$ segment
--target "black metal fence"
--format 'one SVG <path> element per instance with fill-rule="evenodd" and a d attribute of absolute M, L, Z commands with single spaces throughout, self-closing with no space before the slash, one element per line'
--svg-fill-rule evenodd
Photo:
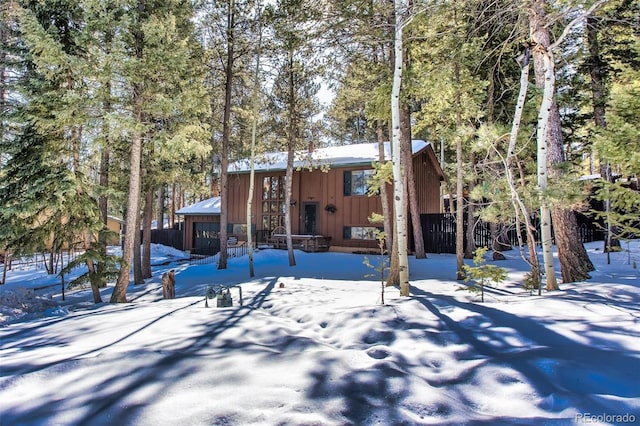
<path fill-rule="evenodd" d="M 184 250 L 183 231 L 178 229 L 151 229 L 151 242 L 154 243 L 172 247 L 180 250 Z"/>
<path fill-rule="evenodd" d="M 220 250 L 219 246 L 215 247 L 195 248 L 190 250 L 190 264 L 207 264 L 216 263 L 218 260 L 218 254 Z"/>
<path fill-rule="evenodd" d="M 449 213 L 441 214 L 422 214 L 420 218 L 423 232 L 425 251 L 429 253 L 456 253 L 456 214 Z M 605 234 L 601 223 L 594 218 L 580 213 L 576 213 L 577 222 L 582 242 L 603 241 Z M 478 219 L 472 223 L 474 240 L 477 247 L 491 247 L 493 238 L 489 224 Z M 502 235 L 510 245 L 518 245 L 516 228 L 512 226 L 503 230 Z M 465 247 L 467 242 L 469 223 L 465 216 L 463 224 Z M 536 217 L 531 220 L 537 231 L 533 234 L 537 237 L 539 229 L 539 221 Z M 526 234 L 523 227 L 522 233 L 526 243 Z"/>
<path fill-rule="evenodd" d="M 456 214 L 449 213 L 441 214 L 424 214 L 420 215 L 425 248 L 428 253 L 455 253 L 456 239 Z M 578 227 L 583 242 L 602 241 L 605 237 L 605 232 L 601 223 L 592 216 L 576 213 Z M 173 247 L 179 250 L 184 250 L 183 231 L 176 229 L 151 230 L 151 242 Z M 490 247 L 493 238 L 489 224 L 478 219 L 473 222 L 473 237 L 477 247 Z M 191 250 L 192 261 L 198 263 L 206 263 L 215 262 L 214 257 L 219 251 L 219 244 L 214 247 L 196 248 Z M 517 235 L 514 226 L 504 230 L 502 236 L 512 245 L 517 245 Z M 256 246 L 266 242 L 270 231 L 259 230 L 254 234 Z M 464 233 L 464 242 L 466 246 L 469 225 L 466 216 L 463 223 Z M 539 224 L 537 218 L 533 218 L 534 225 L 539 229 Z M 246 251 L 246 247 L 237 249 Z M 523 235 L 526 239 L 526 234 L 523 229 Z"/>

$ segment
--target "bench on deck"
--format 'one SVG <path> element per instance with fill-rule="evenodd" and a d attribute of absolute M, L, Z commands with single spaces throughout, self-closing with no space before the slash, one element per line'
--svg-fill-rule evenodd
<path fill-rule="evenodd" d="M 299 234 L 291 234 L 293 248 L 300 249 L 306 252 L 321 252 L 329 250 L 331 237 L 319 235 Z M 267 239 L 267 243 L 275 248 L 282 249 L 287 249 L 287 237 L 286 232 L 283 227 L 277 227 Z"/>

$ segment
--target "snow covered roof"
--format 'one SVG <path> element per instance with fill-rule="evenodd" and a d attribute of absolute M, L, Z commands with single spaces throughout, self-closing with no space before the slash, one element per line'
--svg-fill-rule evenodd
<path fill-rule="evenodd" d="M 124 220 L 115 216 L 109 215 L 107 217 L 108 219 L 116 222 L 122 224 L 124 223 Z"/>
<path fill-rule="evenodd" d="M 175 213 L 178 215 L 203 215 L 220 214 L 221 210 L 221 206 L 220 197 L 212 197 L 182 208 Z"/>
<path fill-rule="evenodd" d="M 595 173 L 597 174 L 583 175 L 577 179 L 580 181 L 584 181 L 600 179 L 602 177 L 600 173 Z M 621 174 L 613 172 L 612 175 L 612 177 L 619 177 L 622 175 Z"/>
<path fill-rule="evenodd" d="M 370 164 L 379 159 L 378 148 L 378 143 L 366 143 L 327 147 L 315 149 L 310 152 L 306 150 L 296 151 L 294 159 L 294 169 L 301 168 L 317 168 L 325 166 L 344 166 L 364 164 Z M 254 169 L 257 171 L 286 170 L 287 152 L 277 152 L 263 155 L 256 159 Z M 230 163 L 228 171 L 232 173 L 248 172 L 250 168 L 249 158 Z M 422 140 L 412 140 L 412 153 L 416 154 L 430 144 Z M 384 146 L 385 152 L 385 159 L 390 160 L 391 156 L 390 142 L 385 142 Z"/>

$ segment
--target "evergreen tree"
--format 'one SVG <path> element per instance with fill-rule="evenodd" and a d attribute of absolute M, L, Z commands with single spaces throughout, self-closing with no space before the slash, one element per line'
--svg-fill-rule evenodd
<path fill-rule="evenodd" d="M 616 66 L 620 70 L 611 86 L 611 96 L 607 106 L 607 118 L 608 126 L 597 134 L 595 147 L 599 156 L 615 166 L 617 177 L 613 182 L 603 181 L 597 193 L 597 197 L 602 200 L 610 200 L 611 208 L 606 214 L 605 219 L 611 223 L 616 231 L 614 237 L 623 238 L 632 238 L 640 233 L 640 195 L 638 181 L 638 172 L 640 168 L 640 155 L 637 148 L 640 135 L 640 126 L 637 119 L 640 113 L 640 64 L 618 62 Z M 637 33 L 630 39 L 629 48 L 636 53 L 636 58 L 640 53 L 640 37 Z"/>
<path fill-rule="evenodd" d="M 227 269 L 228 201 L 227 168 L 236 153 L 245 151 L 240 135 L 247 132 L 247 126 L 240 125 L 243 121 L 240 112 L 242 103 L 246 107 L 250 97 L 248 87 L 248 72 L 252 42 L 254 33 L 252 14 L 255 2 L 251 0 L 227 0 L 219 2 L 204 1 L 199 9 L 203 17 L 199 19 L 202 41 L 206 48 L 209 71 L 208 81 L 209 99 L 212 111 L 210 127 L 213 158 L 212 194 L 220 194 L 221 200 L 220 230 L 219 234 L 220 246 L 220 255 L 218 261 L 218 269 Z"/>
<path fill-rule="evenodd" d="M 580 22 L 603 2 L 598 0 L 586 12 L 581 14 L 565 26 L 561 35 L 552 43 L 550 30 L 548 24 L 549 16 L 546 9 L 547 3 L 543 0 L 534 0 L 528 9 L 531 38 L 536 47 L 532 49 L 537 86 L 543 89 L 537 133 L 539 151 L 538 162 L 539 189 L 541 193 L 541 229 L 546 278 L 548 290 L 558 290 L 549 247 L 551 243 L 550 223 L 547 213 L 549 209 L 555 225 L 555 238 L 563 281 L 568 282 L 580 281 L 589 277 L 588 273 L 594 269 L 580 238 L 576 217 L 572 209 L 566 205 L 566 201 L 562 200 L 551 205 L 546 184 L 547 178 L 558 183 L 562 183 L 562 179 L 566 173 L 564 168 L 566 157 L 562 137 L 560 116 L 555 93 L 555 62 L 553 50 L 557 48 L 576 23 Z"/>
<path fill-rule="evenodd" d="M 135 13 L 123 32 L 123 39 L 131 55 L 127 58 L 122 77 L 126 83 L 125 87 L 132 96 L 131 103 L 126 104 L 131 112 L 129 127 L 130 145 L 124 150 L 129 167 L 129 185 L 126 212 L 126 229 L 122 263 L 117 283 L 111 298 L 112 302 L 126 302 L 126 290 L 138 232 L 137 224 L 140 217 L 142 187 L 152 188 L 164 179 L 153 174 L 169 164 L 185 165 L 207 154 L 203 141 L 208 133 L 204 121 L 207 116 L 207 105 L 202 103 L 204 96 L 202 69 L 195 60 L 201 56 L 194 39 L 193 27 L 189 21 L 193 15 L 190 4 L 176 0 L 171 2 L 151 3 L 140 1 L 136 4 Z M 154 153 L 142 163 L 142 153 Z M 145 177 L 140 176 L 144 164 Z M 150 253 L 147 247 L 146 256 Z"/>
<path fill-rule="evenodd" d="M 444 140 L 451 152 L 455 152 L 455 160 L 451 161 L 447 172 L 456 176 L 455 189 L 457 278 L 464 279 L 463 219 L 466 209 L 465 196 L 474 171 L 468 166 L 469 148 L 477 136 L 476 131 L 484 115 L 483 104 L 486 95 L 484 89 L 486 85 L 477 71 L 477 64 L 482 58 L 480 49 L 482 40 L 472 32 L 474 16 L 469 13 L 475 9 L 470 5 L 458 4 L 443 3 L 428 9 L 417 17 L 411 28 L 414 32 L 412 36 L 422 41 L 411 44 L 412 64 L 412 73 L 415 81 L 412 87 L 418 108 L 414 114 L 416 134 L 428 134 L 430 139 L 439 139 Z"/>
<path fill-rule="evenodd" d="M 297 149 L 304 148 L 304 143 L 314 143 L 311 120 L 318 110 L 317 94 L 320 86 L 316 81 L 321 71 L 316 62 L 317 55 L 315 42 L 317 38 L 313 31 L 308 30 L 320 16 L 319 5 L 314 2 L 302 0 L 281 0 L 276 3 L 271 16 L 274 30 L 274 43 L 277 47 L 276 56 L 272 59 L 275 65 L 276 72 L 271 99 L 273 120 L 271 124 L 274 130 L 284 143 L 287 153 L 287 163 L 285 179 L 285 224 L 289 261 L 290 266 L 296 265 L 291 236 L 291 218 L 294 156 Z"/>
<path fill-rule="evenodd" d="M 5 245 L 13 249 L 30 252 L 47 249 L 50 253 L 50 265 L 63 246 L 87 248 L 93 235 L 100 230 L 95 190 L 82 164 L 83 140 L 83 125 L 86 119 L 84 104 L 87 94 L 87 88 L 81 76 L 86 57 L 81 45 L 82 10 L 76 2 L 25 2 L 23 7 L 13 4 L 19 35 L 25 47 L 24 66 L 18 72 L 22 83 L 19 90 L 24 102 L 18 106 L 19 117 L 22 121 L 19 133 L 13 138 L 2 139 L 7 145 L 3 151 L 7 153 L 6 178 L 0 185 L 1 198 L 3 205 L 2 214 L 7 216 L 8 226 L 5 230 Z"/>

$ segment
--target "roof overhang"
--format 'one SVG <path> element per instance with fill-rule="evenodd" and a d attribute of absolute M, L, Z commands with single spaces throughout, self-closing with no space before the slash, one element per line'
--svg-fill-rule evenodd
<path fill-rule="evenodd" d="M 176 215 L 219 215 L 221 212 L 221 204 L 220 197 L 212 197 L 182 208 L 176 211 Z"/>

